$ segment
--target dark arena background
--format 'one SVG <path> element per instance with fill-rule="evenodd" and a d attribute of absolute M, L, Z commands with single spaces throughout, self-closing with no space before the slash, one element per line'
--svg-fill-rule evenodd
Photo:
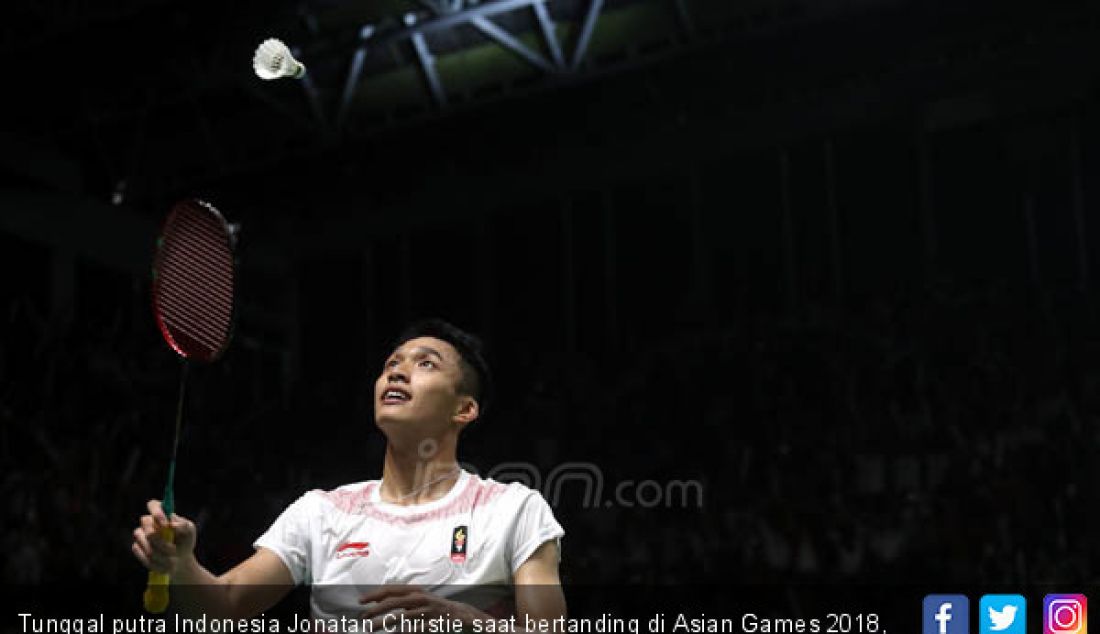
<path fill-rule="evenodd" d="M 3 259 L 0 376 L 4 581 L 21 586 L 67 582 L 141 587 L 145 572 L 130 554 L 131 532 L 147 501 L 163 491 L 181 364 L 160 338 L 150 307 L 150 267 L 158 225 L 176 201 L 194 196 L 213 202 L 240 231 L 237 327 L 225 358 L 191 372 L 176 488 L 178 511 L 199 523 L 199 559 L 218 572 L 250 554 L 252 541 L 303 491 L 380 477 L 384 440 L 373 424 L 371 387 L 398 329 L 416 317 L 440 316 L 484 337 L 499 387 L 495 407 L 463 435 L 460 460 L 483 473 L 534 478 L 566 530 L 561 571 L 565 584 L 934 585 L 947 592 L 1051 586 L 1087 593 L 1100 585 L 1100 322 L 1096 297 L 1100 290 L 1100 4 L 1093 2 L 993 2 L 878 0 L 326 0 L 169 3 L 161 0 L 5 3 L 0 29 L 5 85 L 0 126 L 0 253 Z M 305 78 L 262 82 L 251 70 L 252 51 L 268 36 L 285 40 L 309 69 Z M 910 623 L 892 631 L 917 631 L 919 596 Z"/>

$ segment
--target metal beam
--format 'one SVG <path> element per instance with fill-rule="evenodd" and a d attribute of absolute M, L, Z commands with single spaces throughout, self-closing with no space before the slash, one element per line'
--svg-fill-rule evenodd
<path fill-rule="evenodd" d="M 544 2 L 537 2 L 533 7 L 541 30 L 551 56 L 558 68 L 564 68 L 565 64 L 564 57 L 555 30 L 555 26 L 551 18 Z"/>
<path fill-rule="evenodd" d="M 417 23 L 414 14 L 407 14 L 405 27 L 378 34 L 376 37 L 380 44 L 386 44 L 398 40 L 412 38 L 418 34 L 424 34 L 448 29 L 468 23 L 475 17 L 487 17 L 544 2 L 546 0 L 496 0 L 498 1 L 471 6 L 463 10 L 439 16 Z M 409 23 L 408 16 L 413 16 L 414 20 Z"/>
<path fill-rule="evenodd" d="M 336 129 L 341 129 L 346 119 L 351 102 L 358 86 L 367 52 L 366 41 L 370 39 L 374 33 L 374 25 L 366 25 L 361 28 L 359 36 L 364 43 L 357 47 L 353 55 L 347 78 L 341 98 L 336 120 Z"/>
<path fill-rule="evenodd" d="M 427 5 L 437 11 L 437 15 L 419 22 L 415 13 L 409 13 L 404 16 L 404 27 L 377 32 L 372 25 L 365 25 L 360 32 L 360 39 L 370 39 L 373 47 L 383 47 L 407 39 L 411 40 L 436 103 L 442 107 L 446 107 L 446 97 L 424 34 L 469 24 L 534 65 L 549 72 L 555 72 L 564 67 L 564 59 L 544 4 L 546 0 L 497 0 L 459 10 L 438 12 L 443 7 L 434 3 Z M 556 66 L 528 47 L 512 35 L 487 19 L 491 16 L 516 10 L 525 7 L 534 7 L 550 51 L 555 60 Z M 355 51 L 345 85 L 337 118 L 337 128 L 343 125 L 361 77 L 366 50 L 361 44 Z"/>
<path fill-rule="evenodd" d="M 535 66 L 547 72 L 556 72 L 556 67 L 536 52 L 531 49 L 511 34 L 484 17 L 478 16 L 471 19 L 472 25 L 480 32 L 518 55 Z"/>
<path fill-rule="evenodd" d="M 590 0 L 590 2 L 577 43 L 572 63 L 572 67 L 574 70 L 578 69 L 585 55 L 600 12 L 603 4 L 603 0 Z"/>
<path fill-rule="evenodd" d="M 444 109 L 447 104 L 445 93 L 435 65 L 435 60 L 430 51 L 423 33 L 415 32 L 412 36 L 412 43 L 425 77 L 437 106 Z M 405 16 L 406 24 L 415 24 L 416 16 L 410 13 Z"/>

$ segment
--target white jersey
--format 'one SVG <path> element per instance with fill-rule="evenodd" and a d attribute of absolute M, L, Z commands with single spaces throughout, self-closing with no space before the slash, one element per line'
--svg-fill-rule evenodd
<path fill-rule="evenodd" d="M 492 612 L 506 612 L 514 574 L 539 546 L 552 539 L 559 543 L 564 531 L 541 494 L 518 483 L 505 484 L 463 471 L 452 489 L 441 498 L 421 505 L 401 506 L 380 500 L 380 479 L 342 486 L 332 491 L 311 490 L 292 503 L 253 545 L 276 552 L 288 568 L 296 584 L 313 584 L 312 605 L 315 615 L 328 616 L 356 613 L 364 608 L 357 602 L 364 588 L 384 584 L 415 584 L 445 596 L 459 592 L 454 586 L 478 586 L 483 590 L 495 587 L 489 594 L 467 602 Z M 317 586 L 334 586 L 320 593 Z"/>

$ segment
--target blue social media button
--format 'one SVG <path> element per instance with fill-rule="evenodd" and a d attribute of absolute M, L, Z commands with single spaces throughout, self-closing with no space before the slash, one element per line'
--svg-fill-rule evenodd
<path fill-rule="evenodd" d="M 969 599 L 964 595 L 927 595 L 923 601 L 922 619 L 923 625 L 921 634 L 969 634 Z"/>
<path fill-rule="evenodd" d="M 981 596 L 979 610 L 979 634 L 1025 634 L 1026 625 L 1026 600 L 1022 595 L 1006 594 L 990 594 Z"/>

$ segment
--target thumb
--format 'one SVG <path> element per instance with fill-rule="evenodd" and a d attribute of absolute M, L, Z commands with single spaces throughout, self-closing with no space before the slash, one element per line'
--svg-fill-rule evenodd
<path fill-rule="evenodd" d="M 170 524 L 175 534 L 176 542 L 185 544 L 194 542 L 196 534 L 196 527 L 192 521 L 184 517 L 173 514 L 170 519 Z"/>
<path fill-rule="evenodd" d="M 175 532 L 194 532 L 194 526 L 193 522 L 186 518 L 172 513 L 169 524 Z"/>

